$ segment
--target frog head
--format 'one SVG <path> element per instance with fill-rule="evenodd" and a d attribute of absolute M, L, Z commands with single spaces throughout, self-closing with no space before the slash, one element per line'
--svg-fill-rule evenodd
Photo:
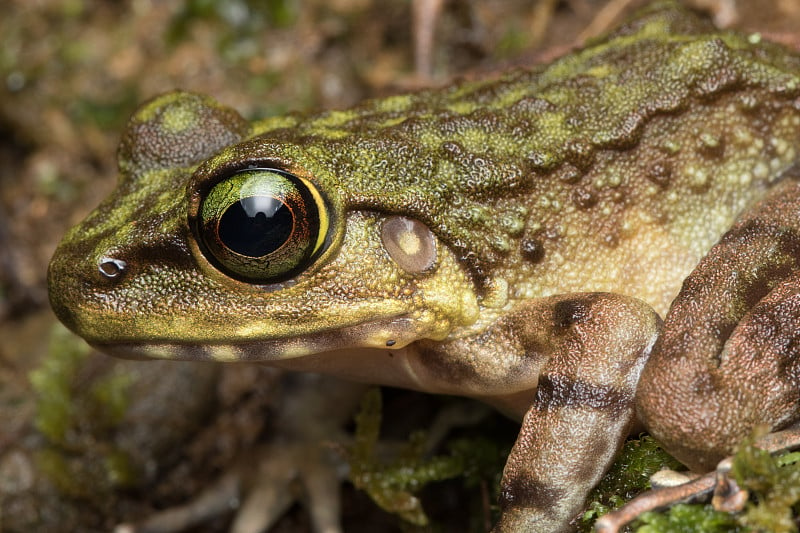
<path fill-rule="evenodd" d="M 356 148 L 358 137 L 335 132 L 303 132 L 300 115 L 270 120 L 251 126 L 239 114 L 204 96 L 176 91 L 157 98 L 142 106 L 126 126 L 119 152 L 120 177 L 115 192 L 64 237 L 49 267 L 50 300 L 57 315 L 68 327 L 105 352 L 128 357 L 228 360 L 284 360 L 341 348 L 400 348 L 417 339 L 443 339 L 455 328 L 473 323 L 477 319 L 478 299 L 471 274 L 462 266 L 455 251 L 443 243 L 432 218 L 422 219 L 420 206 L 429 200 L 407 189 L 403 195 L 387 193 L 385 205 L 375 190 L 394 188 L 380 183 L 390 174 L 380 168 L 391 155 Z M 358 180 L 372 179 L 372 193 L 358 188 Z M 322 120 L 336 122 L 347 118 L 328 114 Z M 336 147 L 350 148 L 355 158 Z"/>

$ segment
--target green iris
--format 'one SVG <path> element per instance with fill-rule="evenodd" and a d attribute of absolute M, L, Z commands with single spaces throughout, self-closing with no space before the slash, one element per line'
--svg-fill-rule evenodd
<path fill-rule="evenodd" d="M 216 184 L 201 203 L 199 233 L 212 262 L 221 270 L 232 277 L 251 283 L 271 283 L 286 280 L 298 274 L 312 262 L 323 248 L 330 224 L 327 208 L 322 197 L 310 181 L 286 172 L 274 169 L 248 169 L 236 173 Z"/>

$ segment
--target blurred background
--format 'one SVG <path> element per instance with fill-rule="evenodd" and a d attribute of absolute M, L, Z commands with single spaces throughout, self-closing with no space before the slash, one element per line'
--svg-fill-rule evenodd
<path fill-rule="evenodd" d="M 118 134 L 138 104 L 173 87 L 208 93 L 251 120 L 296 111 L 345 107 L 361 100 L 441 84 L 461 75 L 473 76 L 556 57 L 587 38 L 600 34 L 644 2 L 585 0 L 260 0 L 109 1 L 93 0 L 2 0 L 0 29 L 0 531 L 109 531 L 114 524 L 184 500 L 198 493 L 241 452 L 268 438 L 271 421 L 286 391 L 281 373 L 249 365 L 224 367 L 120 362 L 95 354 L 56 324 L 47 304 L 46 269 L 51 254 L 66 229 L 84 217 L 115 185 Z M 793 0 L 698 0 L 690 4 L 714 17 L 717 23 L 796 40 L 792 30 L 800 27 L 800 3 Z M 481 530 L 487 517 L 448 521 L 465 505 L 490 507 L 495 473 L 488 472 L 476 488 L 444 484 L 435 490 L 434 521 L 442 531 Z M 446 401 L 397 391 L 384 395 L 384 416 L 400 435 L 427 424 Z M 388 530 L 410 529 L 376 508 L 354 489 L 346 489 L 344 517 L 346 531 L 372 530 L 379 523 Z M 276 528 L 280 531 L 305 531 L 310 526 L 302 509 L 294 509 Z M 497 429 L 499 450 L 513 442 L 514 426 L 495 418 L 484 424 Z M 224 516 L 196 531 L 225 531 L 231 517 Z"/>

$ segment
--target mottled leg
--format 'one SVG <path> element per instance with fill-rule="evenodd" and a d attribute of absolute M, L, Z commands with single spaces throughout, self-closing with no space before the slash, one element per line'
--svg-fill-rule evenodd
<path fill-rule="evenodd" d="M 501 488 L 502 516 L 494 531 L 501 532 L 531 531 L 552 533 L 571 529 L 568 524 L 582 508 L 587 494 L 597 483 L 613 461 L 634 420 L 633 400 L 640 371 L 658 334 L 660 319 L 644 302 L 617 295 L 596 293 L 556 297 L 531 305 L 522 324 L 525 345 L 538 356 L 545 351 L 548 358 L 540 377 L 535 398 L 523 421 L 522 428 L 505 468 Z"/>
<path fill-rule="evenodd" d="M 710 252 L 686 280 L 665 321 L 664 330 L 643 372 L 637 395 L 640 416 L 654 436 L 679 460 L 696 471 L 709 471 L 758 425 L 767 425 L 769 430 L 784 428 L 798 419 L 800 403 L 800 186 L 795 180 L 787 180 L 779 185 L 735 225 Z"/>

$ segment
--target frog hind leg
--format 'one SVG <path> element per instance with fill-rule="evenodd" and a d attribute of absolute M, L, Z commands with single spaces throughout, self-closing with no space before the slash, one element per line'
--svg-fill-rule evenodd
<path fill-rule="evenodd" d="M 534 531 L 551 532 L 571 530 L 570 522 L 582 509 L 587 495 L 612 463 L 634 422 L 634 394 L 640 372 L 659 332 L 660 319 L 652 309 L 641 301 L 615 294 L 589 293 L 553 297 L 531 305 L 529 320 L 517 320 L 524 343 L 532 353 L 547 355 L 534 400 L 525 415 L 520 433 L 506 464 L 501 485 L 501 518 L 494 532 Z"/>
<path fill-rule="evenodd" d="M 709 471 L 757 426 L 766 426 L 769 431 L 785 428 L 800 418 L 800 246 L 800 183 L 788 178 L 775 187 L 763 200 L 744 215 L 698 265 L 684 283 L 665 320 L 664 330 L 643 372 L 636 398 L 639 416 L 651 432 L 675 457 L 695 471 Z"/>

